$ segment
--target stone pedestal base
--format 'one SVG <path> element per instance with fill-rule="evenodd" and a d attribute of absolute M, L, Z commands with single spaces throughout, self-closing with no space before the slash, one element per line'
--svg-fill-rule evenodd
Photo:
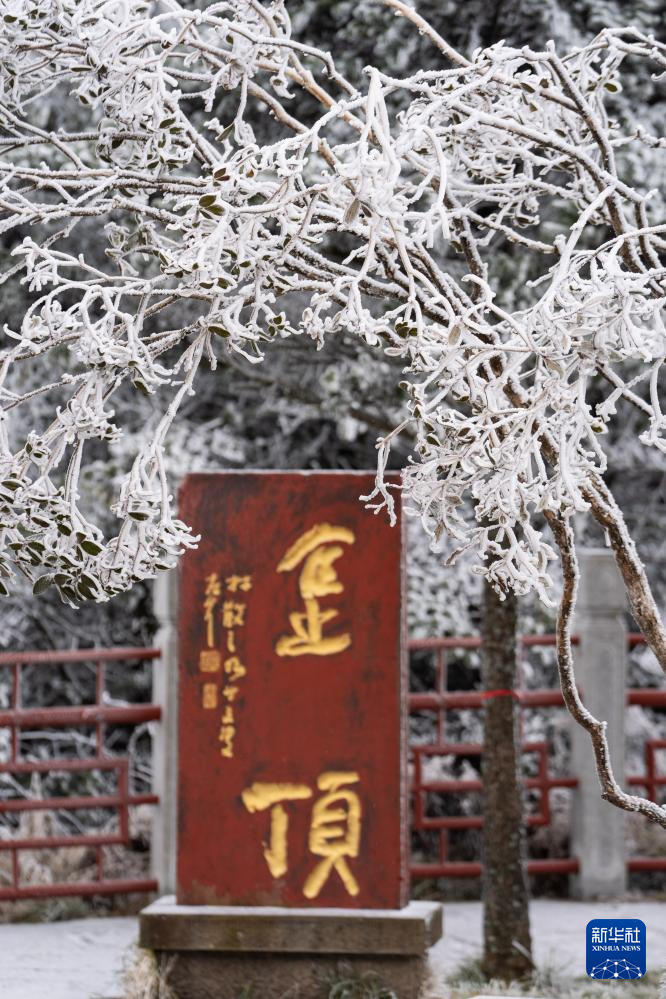
<path fill-rule="evenodd" d="M 294 909 L 271 907 L 178 906 L 172 897 L 163 898 L 143 910 L 140 917 L 140 946 L 154 950 L 178 999 L 327 999 L 332 980 L 374 973 L 382 984 L 392 989 L 399 999 L 418 999 L 425 979 L 428 948 L 442 936 L 442 908 L 438 903 L 412 902 L 402 910 Z"/>

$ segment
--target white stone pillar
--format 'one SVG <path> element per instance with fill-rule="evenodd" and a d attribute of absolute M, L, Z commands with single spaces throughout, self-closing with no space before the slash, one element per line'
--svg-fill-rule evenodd
<path fill-rule="evenodd" d="M 626 594 L 612 554 L 608 549 L 586 549 L 580 555 L 581 575 L 575 629 L 580 637 L 580 645 L 574 650 L 577 680 L 585 704 L 595 717 L 606 722 L 612 766 L 618 783 L 624 784 L 626 678 L 627 659 Z M 586 731 L 572 721 L 572 770 L 580 782 L 574 794 L 572 821 L 572 855 L 579 859 L 580 870 L 573 880 L 573 893 L 580 898 L 608 898 L 622 895 L 626 889 L 626 871 L 623 812 L 601 798 L 591 741 Z"/>
<path fill-rule="evenodd" d="M 177 792 L 177 744 L 178 649 L 177 634 L 178 594 L 178 570 L 159 574 L 154 583 L 153 598 L 154 612 L 158 622 L 158 630 L 155 636 L 155 646 L 161 650 L 161 657 L 153 665 L 153 701 L 162 707 L 162 720 L 155 725 L 153 740 L 153 787 L 161 802 L 154 810 L 151 849 L 151 864 L 153 875 L 158 881 L 160 894 L 175 893 L 176 878 Z"/>

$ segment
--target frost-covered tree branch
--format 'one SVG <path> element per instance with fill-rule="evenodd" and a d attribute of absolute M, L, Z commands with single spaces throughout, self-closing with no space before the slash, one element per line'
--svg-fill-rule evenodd
<path fill-rule="evenodd" d="M 663 807 L 648 799 L 635 795 L 627 794 L 619 785 L 613 772 L 605 722 L 594 717 L 584 705 L 577 688 L 572 650 L 571 631 L 579 578 L 578 564 L 571 525 L 565 520 L 549 513 L 548 518 L 561 554 L 563 578 L 563 593 L 560 605 L 557 626 L 558 666 L 561 686 L 566 706 L 572 716 L 590 735 L 603 798 L 624 810 L 638 812 L 666 828 L 666 818 Z"/>
<path fill-rule="evenodd" d="M 0 522 L 4 589 L 15 566 L 42 586 L 56 585 L 66 599 L 105 598 L 169 565 L 194 540 L 174 513 L 164 457 L 168 435 L 183 400 L 195 391 L 197 369 L 234 356 L 258 363 L 266 343 L 299 334 L 318 344 L 350 330 L 368 346 L 403 363 L 406 421 L 379 441 L 377 488 L 369 502 L 392 513 L 393 499 L 382 478 L 392 441 L 408 424 L 417 442 L 403 485 L 435 545 L 444 532 L 477 555 L 477 568 L 501 591 L 536 592 L 548 601 L 555 553 L 540 528 L 549 520 L 563 563 L 574 566 L 570 536 L 574 513 L 587 512 L 603 526 L 618 561 L 636 618 L 665 670 L 666 636 L 643 568 L 616 504 L 605 483 L 604 433 L 629 405 L 638 411 L 640 443 L 663 453 L 665 421 L 660 399 L 666 340 L 664 321 L 666 222 L 659 197 L 631 179 L 630 156 L 660 153 L 665 139 L 618 117 L 613 104 L 625 63 L 647 62 L 656 75 L 666 72 L 666 47 L 635 29 L 605 30 L 588 45 L 559 56 L 550 42 L 540 51 L 499 44 L 464 58 L 400 0 L 385 0 L 387 11 L 412 20 L 441 53 L 442 67 L 399 79 L 371 67 L 360 89 L 337 69 L 333 57 L 292 37 L 286 4 L 227 0 L 193 11 L 172 0 L 151 4 L 89 0 L 2 0 L 3 31 L 0 40 L 0 227 L 13 252 L 0 281 L 22 281 L 31 300 L 20 329 L 6 329 L 0 353 Z M 113 502 L 119 530 L 109 539 L 95 521 L 83 478 L 89 459 L 124 430 L 114 395 L 128 387 L 155 396 L 157 415 Z M 519 302 L 507 302 L 492 263 L 500 246 L 527 278 Z M 77 130 L 50 129 L 42 114 L 45 97 L 76 105 Z M 40 398 L 51 416 L 22 439 L 13 414 Z M 86 255 L 74 240 L 84 225 L 96 236 Z M 567 674 L 567 642 L 561 642 L 560 663 Z"/>

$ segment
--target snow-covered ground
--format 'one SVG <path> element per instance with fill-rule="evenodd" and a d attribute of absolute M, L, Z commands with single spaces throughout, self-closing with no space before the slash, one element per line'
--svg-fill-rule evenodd
<path fill-rule="evenodd" d="M 585 976 L 585 930 L 587 922 L 596 918 L 636 918 L 644 920 L 647 930 L 647 969 L 654 971 L 666 967 L 666 903 L 650 901 L 628 901 L 608 903 L 594 903 L 547 899 L 532 901 L 530 908 L 534 958 L 537 965 L 542 968 L 569 969 L 573 976 Z M 444 936 L 431 952 L 431 958 L 434 976 L 442 978 L 450 974 L 463 963 L 479 955 L 482 929 L 482 910 L 479 902 L 458 902 L 444 905 Z"/>
<path fill-rule="evenodd" d="M 122 969 L 137 939 L 137 920 L 133 918 L 103 918 L 40 924 L 0 924 L 0 999 L 120 999 L 122 995 Z M 598 904 L 548 900 L 537 900 L 531 905 L 532 928 L 537 965 L 565 968 L 575 977 L 585 975 L 585 925 L 591 918 L 639 917 L 646 923 L 648 969 L 656 970 L 666 965 L 666 904 L 646 901 Z M 478 955 L 481 936 L 481 907 L 478 902 L 445 904 L 445 935 L 432 952 L 433 978 L 441 981 L 464 962 Z"/>
<path fill-rule="evenodd" d="M 85 919 L 48 923 L 0 924 L 0 999 L 119 999 L 122 995 L 122 969 L 137 938 L 138 924 L 136 917 Z"/>

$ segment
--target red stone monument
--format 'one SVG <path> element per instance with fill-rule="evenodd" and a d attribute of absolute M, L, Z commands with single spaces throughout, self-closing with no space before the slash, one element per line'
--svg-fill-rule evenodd
<path fill-rule="evenodd" d="M 179 636 L 179 799 L 177 899 L 179 903 L 397 908 L 407 902 L 404 689 L 402 610 L 401 530 L 365 509 L 359 497 L 373 489 L 373 476 L 355 473 L 230 473 L 190 475 L 181 490 L 180 515 L 202 538 L 199 548 L 186 554 L 182 561 Z"/>
<path fill-rule="evenodd" d="M 429 946 L 442 934 L 441 905 L 430 902 L 408 902 L 405 712 L 406 703 L 402 593 L 401 528 L 366 510 L 358 498 L 373 489 L 374 476 L 368 473 L 226 473 L 190 475 L 181 490 L 180 515 L 202 537 L 199 548 L 186 554 L 181 563 L 178 644 L 179 755 L 177 896 L 161 898 L 141 913 L 140 945 L 155 951 L 177 999 L 234 999 L 250 993 L 264 999 L 313 999 L 339 973 L 375 974 L 402 999 L 419 999 Z"/>

